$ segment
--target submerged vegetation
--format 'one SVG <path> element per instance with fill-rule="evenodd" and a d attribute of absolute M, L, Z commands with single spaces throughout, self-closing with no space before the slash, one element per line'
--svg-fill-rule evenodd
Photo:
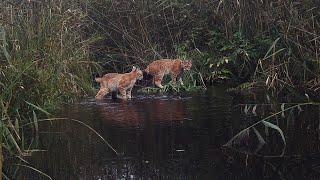
<path fill-rule="evenodd" d="M 143 68 L 154 59 L 171 58 L 192 59 L 193 67 L 191 72 L 184 74 L 183 85 L 172 86 L 169 82 L 162 91 L 151 87 L 141 88 L 143 92 L 175 91 L 190 91 L 200 89 L 215 83 L 224 83 L 240 85 L 235 90 L 246 90 L 259 86 L 270 92 L 275 98 L 286 93 L 305 96 L 309 99 L 320 99 L 320 63 L 319 59 L 320 47 L 320 2 L 316 0 L 292 1 L 256 0 L 252 1 L 242 0 L 233 1 L 217 0 L 210 1 L 202 0 L 182 0 L 164 1 L 143 0 L 131 1 L 122 0 L 90 1 L 78 0 L 18 1 L 0 1 L 0 104 L 1 108 L 0 141 L 0 172 L 3 160 L 2 151 L 7 155 L 20 157 L 26 155 L 32 143 L 31 136 L 38 131 L 38 118 L 50 116 L 49 112 L 64 102 L 71 102 L 80 97 L 94 94 L 92 75 L 103 72 L 124 72 L 129 70 L 133 64 Z M 22 128 L 24 124 L 32 122 L 28 128 Z"/>

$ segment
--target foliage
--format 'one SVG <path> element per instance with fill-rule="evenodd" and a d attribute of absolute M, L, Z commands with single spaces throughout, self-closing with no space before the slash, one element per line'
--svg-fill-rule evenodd
<path fill-rule="evenodd" d="M 1 135 L 5 156 L 21 157 L 29 154 L 28 148 L 32 145 L 32 135 L 39 130 L 38 121 L 38 117 L 46 117 L 50 113 L 40 113 L 50 111 L 63 102 L 73 102 L 76 98 L 90 94 L 93 90 L 91 83 L 91 77 L 92 69 L 97 66 L 89 57 L 89 45 L 91 44 L 92 38 L 85 36 L 83 31 L 86 24 L 87 17 L 85 13 L 76 2 L 62 1 L 60 2 L 51 0 L 46 2 L 26 1 L 21 2 L 17 1 L 12 2 L 6 1 L 0 1 L 0 8 L 0 79 Z M 31 126 L 25 128 L 21 128 L 21 124 L 32 122 Z"/>
<path fill-rule="evenodd" d="M 175 48 L 178 56 L 183 57 L 187 59 L 193 59 L 195 63 L 195 69 L 198 71 L 203 73 L 206 81 L 208 83 L 216 82 L 221 80 L 246 81 L 251 77 L 252 77 L 259 59 L 263 57 L 264 54 L 272 43 L 271 39 L 263 36 L 255 38 L 254 40 L 247 39 L 243 36 L 241 32 L 235 32 L 232 37 L 228 38 L 221 32 L 217 30 L 211 30 L 207 33 L 209 33 L 208 41 L 204 43 L 207 45 L 201 49 L 193 49 L 188 42 L 181 44 Z M 199 39 L 191 33 L 195 43 L 198 43 Z"/>
<path fill-rule="evenodd" d="M 180 80 L 174 85 L 171 80 L 168 84 L 166 78 L 164 78 L 164 82 L 163 88 L 153 87 L 155 86 L 144 87 L 139 90 L 140 92 L 149 93 L 155 93 L 174 92 L 193 92 L 197 91 L 204 90 L 206 89 L 206 85 L 204 83 L 202 79 L 202 75 L 200 73 L 192 72 L 185 72 Z"/>
<path fill-rule="evenodd" d="M 207 83 L 223 82 L 227 80 L 235 82 L 260 81 L 265 82 L 267 78 L 273 79 L 273 85 L 271 89 L 275 89 L 279 92 L 306 87 L 305 90 L 319 90 L 319 79 L 317 75 L 319 71 L 318 51 L 319 47 L 318 39 L 319 33 L 319 3 L 313 0 L 290 2 L 286 1 L 276 2 L 272 0 L 262 1 L 198 1 L 194 0 L 182 1 L 119 1 L 112 0 L 103 2 L 91 1 L 88 6 L 89 17 L 93 20 L 93 28 L 89 33 L 101 35 L 102 39 L 91 49 L 97 59 L 101 59 L 101 63 L 106 71 L 123 71 L 132 64 L 137 64 L 143 68 L 152 60 L 163 58 L 175 58 L 192 59 L 194 64 L 194 70 L 201 73 Z"/>

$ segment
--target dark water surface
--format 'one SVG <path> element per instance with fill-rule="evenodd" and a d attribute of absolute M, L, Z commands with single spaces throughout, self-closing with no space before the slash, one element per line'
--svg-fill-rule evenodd
<path fill-rule="evenodd" d="M 269 128 L 268 137 L 262 132 L 266 132 L 264 126 L 256 127 L 267 143 L 257 150 L 258 142 L 252 132 L 239 143 L 241 147 L 233 149 L 221 147 L 237 133 L 255 122 L 283 108 L 279 103 L 256 103 L 260 101 L 264 102 L 265 98 L 251 100 L 252 105 L 243 103 L 251 103 L 245 98 L 227 96 L 225 88 L 210 88 L 206 92 L 183 96 L 175 95 L 139 95 L 129 102 L 123 102 L 107 99 L 99 102 L 92 99 L 66 107 L 58 113 L 58 117 L 65 117 L 78 120 L 92 127 L 116 149 L 118 156 L 93 132 L 86 127 L 73 121 L 63 120 L 47 123 L 43 123 L 38 141 L 38 148 L 48 151 L 34 153 L 28 160 L 33 166 L 49 175 L 54 179 L 79 179 L 83 180 L 116 179 L 255 179 L 320 179 L 319 106 L 306 106 L 293 109 L 274 118 L 270 122 L 277 124 L 283 129 L 286 138 L 285 157 L 264 157 L 281 154 L 284 145 L 279 134 L 274 130 Z M 21 169 L 19 173 L 19 179 L 47 179 L 32 170 Z"/>

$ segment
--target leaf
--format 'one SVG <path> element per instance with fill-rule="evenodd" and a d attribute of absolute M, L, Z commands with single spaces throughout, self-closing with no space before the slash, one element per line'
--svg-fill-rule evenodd
<path fill-rule="evenodd" d="M 267 87 L 269 85 L 270 81 L 270 76 L 268 76 L 265 83 Z"/>
<path fill-rule="evenodd" d="M 266 143 L 264 139 L 256 128 L 253 127 L 253 129 L 259 141 L 259 143 L 263 144 L 267 144 Z"/>
<path fill-rule="evenodd" d="M 282 111 L 284 111 L 285 107 L 285 103 L 282 103 L 281 108 Z"/>
<path fill-rule="evenodd" d="M 3 53 L 5 56 L 9 65 L 13 65 L 11 63 L 11 57 L 6 47 L 8 45 L 6 39 L 6 33 L 4 28 L 1 24 L 0 26 L 0 40 L 3 42 L 1 46 Z"/>
<path fill-rule="evenodd" d="M 35 112 L 33 110 L 33 122 L 34 120 L 33 124 L 34 122 L 35 131 L 38 132 L 39 131 L 38 124 L 38 119 Z"/>
<path fill-rule="evenodd" d="M 19 121 L 18 118 L 15 118 L 15 123 L 14 127 L 18 134 L 19 134 L 19 129 L 20 129 L 19 125 Z"/>
<path fill-rule="evenodd" d="M 255 105 L 252 110 L 252 113 L 256 116 L 257 115 L 256 111 L 257 105 Z"/>
<path fill-rule="evenodd" d="M 42 108 L 31 103 L 27 101 L 24 101 L 29 105 L 30 105 L 35 108 L 48 115 L 52 115 L 51 114 Z"/>
<path fill-rule="evenodd" d="M 19 164 L 14 164 L 15 166 L 19 166 L 23 167 L 28 168 L 42 175 L 51 180 L 53 179 L 48 175 L 40 170 L 33 167 L 29 165 Z"/>
<path fill-rule="evenodd" d="M 272 56 L 284 50 L 285 50 L 285 48 L 281 48 L 283 49 L 278 50 L 270 55 L 264 58 L 263 60 L 267 59 Z"/>
<path fill-rule="evenodd" d="M 299 115 L 301 111 L 302 112 L 303 111 L 300 105 L 297 106 L 297 107 L 299 111 Z"/>
<path fill-rule="evenodd" d="M 269 136 L 269 130 L 267 126 L 263 126 L 265 127 L 265 132 L 266 136 Z"/>
<path fill-rule="evenodd" d="M 23 155 L 23 153 L 17 142 L 8 128 L 4 128 L 4 133 L 5 139 L 13 145 L 19 153 L 21 155 Z M 13 153 L 10 149 L 6 149 L 11 153 Z"/>
<path fill-rule="evenodd" d="M 272 101 L 271 100 L 269 95 L 267 93 L 266 97 L 268 102 Z"/>
<path fill-rule="evenodd" d="M 224 146 L 231 147 L 232 145 L 232 144 L 236 143 L 240 143 L 241 141 L 242 140 L 247 139 L 249 138 L 249 134 L 250 130 L 248 129 L 244 129 L 226 143 Z"/>
<path fill-rule="evenodd" d="M 244 110 L 245 114 L 248 114 L 248 112 L 250 108 L 250 106 L 246 105 Z"/>
<path fill-rule="evenodd" d="M 267 59 L 267 58 L 269 54 L 275 46 L 280 39 L 281 38 L 277 38 L 272 44 L 267 52 L 264 57 L 263 60 Z"/>
<path fill-rule="evenodd" d="M 20 142 L 21 139 L 18 132 L 15 128 L 15 127 L 12 123 L 11 121 L 6 122 L 8 123 L 7 128 L 12 130 L 14 133 L 15 136 L 16 134 L 17 140 L 19 140 Z M 17 121 L 17 118 L 16 119 Z"/>
<path fill-rule="evenodd" d="M 278 131 L 283 141 L 284 145 L 286 145 L 286 141 L 282 130 L 277 126 L 269 122 L 263 120 L 262 123 L 266 126 L 270 128 L 272 128 Z"/>
<path fill-rule="evenodd" d="M 305 95 L 307 98 L 309 102 L 310 100 L 310 98 L 308 94 L 306 92 Z"/>
<path fill-rule="evenodd" d="M 294 125 L 294 118 L 295 120 L 294 116 L 295 118 L 294 114 L 294 110 L 296 109 L 291 109 L 287 118 L 287 128 L 290 128 L 290 126 L 293 127 Z"/>
<path fill-rule="evenodd" d="M 253 127 L 253 129 L 259 141 L 259 144 L 255 151 L 255 153 L 259 152 L 260 150 L 263 146 L 264 144 L 265 146 L 266 142 L 261 135 L 257 129 Z"/>
<path fill-rule="evenodd" d="M 282 103 L 281 108 L 282 114 L 281 112 L 281 117 L 285 118 L 285 110 L 284 112 L 285 107 L 285 103 Z"/>

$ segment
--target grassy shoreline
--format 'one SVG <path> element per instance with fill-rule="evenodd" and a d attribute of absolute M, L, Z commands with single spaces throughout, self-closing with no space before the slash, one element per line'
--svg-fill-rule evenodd
<path fill-rule="evenodd" d="M 92 86 L 91 76 L 94 70 L 100 68 L 97 64 L 89 58 L 89 46 L 93 38 L 84 36 L 83 33 L 87 18 L 85 13 L 81 8 L 79 4 L 71 4 L 68 2 L 51 1 L 39 2 L 27 1 L 23 2 L 13 1 L 15 2 L 3 1 L 0 4 L 0 75 L 0 92 L 1 124 L 0 128 L 1 136 L 1 151 L 0 166 L 7 173 L 6 158 L 16 158 L 19 163 L 24 164 L 24 156 L 29 154 L 31 149 L 35 148 L 29 140 L 31 136 L 36 135 L 39 130 L 39 119 L 50 117 L 48 112 L 52 112 L 61 102 L 71 102 L 81 97 L 90 95 L 94 93 L 94 89 Z M 23 126 L 29 124 L 27 128 Z"/>

